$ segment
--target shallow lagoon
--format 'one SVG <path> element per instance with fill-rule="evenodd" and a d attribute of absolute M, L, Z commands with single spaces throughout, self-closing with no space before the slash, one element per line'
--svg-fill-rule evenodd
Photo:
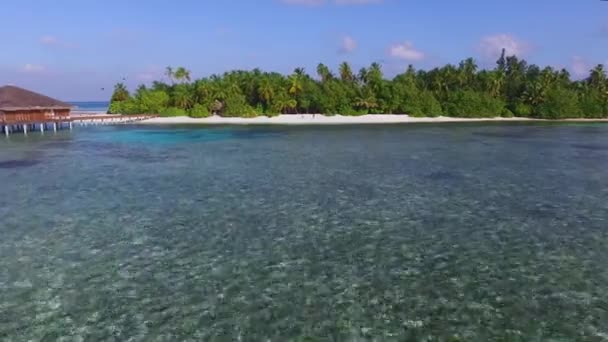
<path fill-rule="evenodd" d="M 509 341 L 608 341 L 608 125 L 580 124 L 509 124 L 505 123 L 336 127 L 103 127 L 0 139 L 0 282 L 0 339 L 11 341 L 40 340 L 99 340 L 168 341 L 180 340 L 255 341 L 316 340 Z"/>

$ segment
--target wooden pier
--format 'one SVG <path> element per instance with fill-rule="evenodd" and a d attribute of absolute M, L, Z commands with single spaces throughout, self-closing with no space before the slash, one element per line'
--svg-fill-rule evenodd
<path fill-rule="evenodd" d="M 156 117 L 152 115 L 101 115 L 71 114 L 72 105 L 16 86 L 2 86 L 0 90 L 0 129 L 7 137 L 12 133 L 21 132 L 25 135 L 29 132 L 51 130 L 55 132 L 60 129 L 67 128 L 72 129 L 74 125 L 101 125 L 130 123 Z"/>
<path fill-rule="evenodd" d="M 70 119 L 73 123 L 83 125 L 101 125 L 108 124 L 131 123 L 141 121 L 157 117 L 156 115 L 75 115 L 70 117 Z"/>
<path fill-rule="evenodd" d="M 61 129 L 71 129 L 75 126 L 107 125 L 126 124 L 157 117 L 153 115 L 77 115 L 75 116 L 56 118 L 32 117 L 17 119 L 19 118 L 9 118 L 13 120 L 7 120 L 7 118 L 0 118 L 0 126 L 3 133 L 7 136 L 13 133 L 21 133 L 26 134 L 37 131 L 41 132 L 50 131 L 56 132 Z"/>

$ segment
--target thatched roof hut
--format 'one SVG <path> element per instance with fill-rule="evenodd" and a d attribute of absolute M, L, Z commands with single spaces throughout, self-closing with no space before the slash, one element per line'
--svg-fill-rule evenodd
<path fill-rule="evenodd" d="M 21 88 L 14 86 L 4 86 L 0 88 L 0 111 L 8 112 L 22 110 L 31 110 L 33 109 L 38 110 L 42 109 L 61 110 L 70 110 L 72 106 L 64 102 Z"/>
<path fill-rule="evenodd" d="M 69 104 L 25 89 L 13 86 L 4 86 L 0 88 L 0 121 L 4 123 L 25 123 L 53 121 L 69 119 L 70 113 L 72 106 Z"/>

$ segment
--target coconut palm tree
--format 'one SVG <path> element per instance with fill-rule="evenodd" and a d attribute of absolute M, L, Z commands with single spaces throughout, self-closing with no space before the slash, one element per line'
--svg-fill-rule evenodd
<path fill-rule="evenodd" d="M 544 86 L 548 87 L 552 85 L 557 79 L 558 74 L 555 70 L 555 69 L 549 66 L 547 67 L 546 67 L 542 70 L 540 75 L 540 79 Z"/>
<path fill-rule="evenodd" d="M 594 68 L 590 71 L 590 75 L 587 80 L 588 84 L 592 87 L 602 92 L 605 92 L 607 85 L 607 80 L 606 71 L 603 64 L 599 64 Z"/>
<path fill-rule="evenodd" d="M 354 103 L 357 108 L 364 109 L 368 111 L 369 112 L 373 109 L 378 108 L 378 102 L 374 95 L 371 91 L 366 91 L 364 90 L 362 94 L 356 98 L 355 103 Z"/>
<path fill-rule="evenodd" d="M 270 81 L 266 78 L 266 79 L 262 80 L 258 89 L 258 92 L 260 97 L 266 104 L 267 105 L 271 102 L 274 96 L 274 89 Z"/>
<path fill-rule="evenodd" d="M 489 73 L 490 87 L 490 92 L 491 96 L 495 97 L 499 97 L 503 94 L 503 90 L 505 82 L 505 73 L 500 71 L 492 71 Z"/>
<path fill-rule="evenodd" d="M 353 82 L 355 78 L 351 68 L 349 64 L 346 62 L 344 62 L 340 64 L 339 71 L 341 80 L 345 82 Z"/>
<path fill-rule="evenodd" d="M 438 69 L 433 75 L 433 80 L 432 85 L 435 91 L 438 98 L 446 98 L 448 94 L 450 89 L 449 82 L 449 74 L 442 69 Z"/>
<path fill-rule="evenodd" d="M 165 74 L 173 85 L 174 82 L 174 71 L 172 67 L 168 66 L 167 66 L 165 70 Z"/>
<path fill-rule="evenodd" d="M 183 67 L 178 67 L 173 74 L 173 76 L 176 80 L 181 82 L 184 81 L 190 82 L 191 78 L 190 73 L 190 71 Z"/>
<path fill-rule="evenodd" d="M 303 90 L 303 87 L 301 77 L 297 75 L 299 74 L 294 74 L 289 76 L 288 81 L 289 79 L 289 94 L 296 96 Z"/>
<path fill-rule="evenodd" d="M 305 69 L 302 67 L 298 67 L 294 69 L 294 74 L 302 78 L 304 78 L 306 76 Z"/>
<path fill-rule="evenodd" d="M 194 99 L 190 90 L 188 86 L 184 84 L 179 84 L 181 85 L 177 85 L 173 92 L 173 100 L 176 107 L 184 109 L 190 109 L 194 104 Z"/>
<path fill-rule="evenodd" d="M 360 82 L 360 83 L 364 85 L 368 83 L 369 81 L 369 72 L 367 68 L 364 67 L 360 69 L 358 75 L 358 79 Z"/>
<path fill-rule="evenodd" d="M 319 63 L 317 67 L 317 73 L 323 83 L 324 83 L 333 78 L 333 76 L 330 70 L 327 66 L 322 63 Z"/>
<path fill-rule="evenodd" d="M 460 63 L 458 71 L 459 72 L 458 76 L 460 87 L 472 87 L 472 84 L 476 74 L 478 66 L 473 58 L 468 58 Z"/>
<path fill-rule="evenodd" d="M 283 113 L 292 112 L 297 106 L 297 101 L 294 99 L 290 98 L 286 96 L 282 96 L 280 97 L 275 99 L 273 106 L 276 111 L 285 114 Z"/>
<path fill-rule="evenodd" d="M 368 75 L 369 81 L 374 82 L 378 82 L 382 80 L 383 78 L 383 74 L 380 63 L 375 62 L 370 65 L 370 67 L 368 71 Z"/>
<path fill-rule="evenodd" d="M 111 98 L 111 102 L 117 102 L 124 101 L 128 100 L 130 96 L 129 92 L 124 84 L 125 83 L 117 83 L 114 88 L 114 91 Z"/>
<path fill-rule="evenodd" d="M 524 91 L 523 96 L 523 100 L 528 103 L 534 106 L 541 104 L 545 101 L 547 94 L 548 88 L 544 86 L 542 82 L 536 82 L 528 86 L 528 88 Z"/>

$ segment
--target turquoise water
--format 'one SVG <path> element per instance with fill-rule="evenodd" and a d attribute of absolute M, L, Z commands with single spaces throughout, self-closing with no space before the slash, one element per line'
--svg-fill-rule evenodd
<path fill-rule="evenodd" d="M 0 139 L 0 249 L 0 341 L 95 341 L 99 340 L 130 341 L 307 341 L 606 341 L 608 335 L 608 125 L 456 125 L 430 125 L 337 127 L 237 127 L 191 128 L 103 127 Z"/>

